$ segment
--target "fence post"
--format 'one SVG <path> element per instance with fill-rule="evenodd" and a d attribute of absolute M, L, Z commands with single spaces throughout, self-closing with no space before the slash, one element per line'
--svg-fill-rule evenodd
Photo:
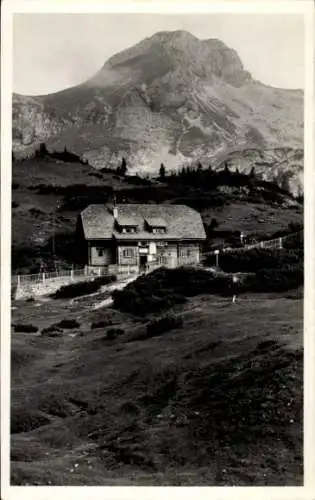
<path fill-rule="evenodd" d="M 101 267 L 99 267 L 98 270 L 98 275 L 101 276 Z"/>
<path fill-rule="evenodd" d="M 282 249 L 283 248 L 282 241 L 282 237 L 280 237 L 279 240 L 279 249 Z"/>
<path fill-rule="evenodd" d="M 21 282 L 20 279 L 20 275 L 17 275 L 17 284 L 19 288 Z"/>
<path fill-rule="evenodd" d="M 264 241 L 261 241 L 260 243 L 260 247 L 263 248 L 264 248 Z"/>
<path fill-rule="evenodd" d="M 216 258 L 216 267 L 219 268 L 219 250 L 215 250 L 215 253 L 214 251 Z"/>
<path fill-rule="evenodd" d="M 70 276 L 72 281 L 74 278 L 74 271 L 72 267 L 71 271 L 71 275 Z"/>
<path fill-rule="evenodd" d="M 42 279 L 44 285 L 45 283 L 45 272 L 42 273 Z"/>

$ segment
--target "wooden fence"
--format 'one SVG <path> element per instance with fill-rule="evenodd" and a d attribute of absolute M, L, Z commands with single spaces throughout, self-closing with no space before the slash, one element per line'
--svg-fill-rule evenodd
<path fill-rule="evenodd" d="M 68 278 L 69 282 L 92 279 L 98 277 L 111 275 L 115 275 L 119 277 L 130 276 L 130 275 L 139 273 L 139 266 L 130 266 L 126 265 L 122 266 L 116 265 L 111 265 L 107 267 L 84 266 L 84 268 L 63 270 L 52 272 L 44 272 L 36 274 L 20 275 L 13 275 L 11 278 L 11 285 L 14 286 L 26 284 L 34 284 L 45 283 L 54 281 L 63 280 Z M 150 272 L 166 264 L 159 263 L 153 263 L 147 265 L 143 270 L 143 272 Z"/>
<path fill-rule="evenodd" d="M 111 265 L 107 267 L 99 267 L 85 266 L 84 268 L 63 270 L 52 272 L 45 272 L 36 274 L 22 275 L 13 275 L 11 279 L 11 285 L 14 286 L 25 284 L 33 284 L 50 282 L 69 278 L 69 282 L 90 279 L 99 276 L 104 276 L 112 274 L 122 277 L 139 273 L 139 266 L 117 265 Z M 220 252 L 241 252 L 250 250 L 256 248 L 274 248 L 282 249 L 284 243 L 304 232 L 300 231 L 289 235 L 240 247 L 227 247 L 212 251 L 209 255 L 216 255 Z M 149 273 L 160 267 L 174 267 L 174 262 L 164 260 L 158 263 L 148 263 L 143 272 Z M 182 259 L 179 265 L 193 265 L 188 258 L 186 262 Z"/>
<path fill-rule="evenodd" d="M 283 245 L 287 242 L 293 239 L 298 235 L 303 233 L 303 230 L 298 232 L 294 233 L 281 237 L 276 238 L 269 240 L 265 240 L 252 244 L 248 244 L 243 246 L 237 247 L 225 247 L 212 251 L 208 254 L 215 255 L 219 252 L 227 253 L 230 252 L 242 252 L 251 250 L 256 248 L 269 249 L 283 249 Z"/>

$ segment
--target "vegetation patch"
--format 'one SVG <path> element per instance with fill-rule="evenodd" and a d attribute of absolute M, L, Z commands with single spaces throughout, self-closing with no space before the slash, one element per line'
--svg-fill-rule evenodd
<path fill-rule="evenodd" d="M 264 249 L 256 248 L 252 250 L 221 253 L 219 263 L 222 270 L 226 272 L 246 272 L 250 273 L 255 272 L 260 269 L 279 269 L 298 264 L 303 258 L 303 250 L 298 249 L 292 250 Z M 206 265 L 213 265 L 215 258 L 212 256 L 206 260 Z"/>
<path fill-rule="evenodd" d="M 56 336 L 61 336 L 63 332 L 62 328 L 61 328 L 55 324 L 52 325 L 46 328 L 42 329 L 41 334 L 45 336 L 55 337 Z"/>
<path fill-rule="evenodd" d="M 30 324 L 15 324 L 14 326 L 14 330 L 15 332 L 28 333 L 35 333 L 38 331 L 38 327 L 35 326 Z"/>
<path fill-rule="evenodd" d="M 227 276 L 215 276 L 209 272 L 201 269 L 187 268 L 178 268 L 174 269 L 159 269 L 147 276 L 142 276 L 135 281 L 129 284 L 122 290 L 117 290 L 113 292 L 114 307 L 123 311 L 132 313 L 136 315 L 140 315 L 158 312 L 176 305 L 185 303 L 187 297 L 191 297 L 205 293 L 223 293 L 228 290 L 231 278 Z"/>
<path fill-rule="evenodd" d="M 73 298 L 81 296 L 90 294 L 96 292 L 103 286 L 111 283 L 116 281 L 116 276 L 112 275 L 97 278 L 92 281 L 84 281 L 63 286 L 59 289 L 53 294 L 51 296 L 55 299 L 69 298 Z"/>
<path fill-rule="evenodd" d="M 37 411 L 33 411 L 24 407 L 17 407 L 13 406 L 11 409 L 11 433 L 14 434 L 31 431 L 37 428 L 50 423 L 49 419 Z"/>
<path fill-rule="evenodd" d="M 108 319 L 106 320 L 104 320 L 93 322 L 92 321 L 91 328 L 92 329 L 104 328 L 112 325 L 112 320 Z"/>
<path fill-rule="evenodd" d="M 55 325 L 53 326 L 63 329 L 69 329 L 78 328 L 80 327 L 80 323 L 77 320 L 73 319 L 64 319 Z"/>
<path fill-rule="evenodd" d="M 304 277 L 303 268 L 303 264 L 301 262 L 291 265 L 283 266 L 280 268 L 261 269 L 256 272 L 255 276 L 249 279 L 249 288 L 254 292 L 283 292 L 289 290 L 296 289 L 303 286 Z"/>
<path fill-rule="evenodd" d="M 123 334 L 124 334 L 124 330 L 120 328 L 110 328 L 106 333 L 106 339 L 110 340 L 114 340 L 114 339 Z"/>
<path fill-rule="evenodd" d="M 148 338 L 160 335 L 168 332 L 174 329 L 181 328 L 183 327 L 183 320 L 181 316 L 167 315 L 152 321 L 147 325 L 147 336 Z"/>

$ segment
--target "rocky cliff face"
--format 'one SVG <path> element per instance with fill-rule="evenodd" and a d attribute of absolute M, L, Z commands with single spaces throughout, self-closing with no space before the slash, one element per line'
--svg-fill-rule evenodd
<path fill-rule="evenodd" d="M 155 172 L 162 162 L 170 169 L 175 169 L 184 164 L 199 161 L 218 166 L 224 158 L 229 157 L 231 165 L 238 163 L 240 168 L 246 168 L 257 160 L 266 176 L 277 176 L 279 171 L 296 191 L 300 190 L 303 167 L 303 91 L 275 89 L 254 80 L 244 68 L 236 52 L 217 40 L 200 40 L 185 31 L 159 32 L 109 59 L 94 77 L 82 85 L 53 94 L 39 97 L 13 96 L 13 148 L 17 156 L 31 154 L 38 142 L 44 140 L 49 148 L 55 149 L 68 148 L 84 156 L 97 168 L 108 166 L 117 166 L 122 156 L 126 157 L 131 171 Z M 247 154 L 241 152 L 252 150 L 250 162 Z"/>

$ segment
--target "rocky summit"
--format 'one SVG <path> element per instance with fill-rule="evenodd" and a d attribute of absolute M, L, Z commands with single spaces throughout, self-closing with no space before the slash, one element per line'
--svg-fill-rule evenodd
<path fill-rule="evenodd" d="M 156 172 L 162 161 L 169 170 L 198 161 L 217 168 L 227 159 L 241 170 L 251 168 L 254 162 L 265 178 L 278 178 L 297 194 L 301 190 L 303 167 L 303 90 L 289 90 L 273 88 L 258 81 L 245 69 L 237 53 L 218 39 L 201 40 L 186 31 L 160 32 L 117 54 L 109 59 L 94 77 L 82 84 L 50 95 L 32 97 L 13 94 L 13 150 L 17 158 L 30 155 L 41 141 L 45 141 L 49 149 L 61 150 L 65 147 L 85 158 L 96 168 L 117 167 L 123 155 L 127 160 L 130 172 L 149 173 Z"/>

